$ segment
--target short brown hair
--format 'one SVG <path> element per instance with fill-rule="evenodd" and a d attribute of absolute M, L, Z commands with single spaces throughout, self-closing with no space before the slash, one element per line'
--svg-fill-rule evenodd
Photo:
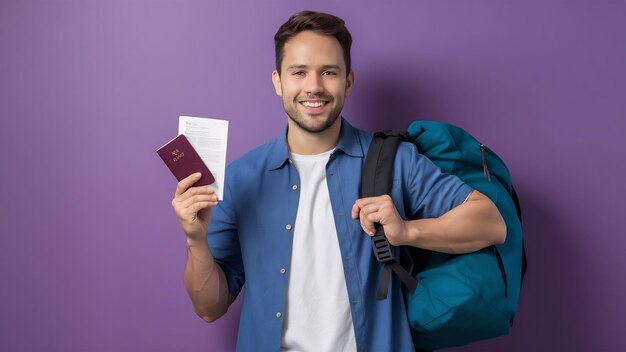
<path fill-rule="evenodd" d="M 338 40 L 343 51 L 343 55 L 346 68 L 346 75 L 351 71 L 351 58 L 350 51 L 352 42 L 352 38 L 350 33 L 346 27 L 344 20 L 334 15 L 312 11 L 304 11 L 295 14 L 288 19 L 278 30 L 274 37 L 275 47 L 275 60 L 276 70 L 281 74 L 281 66 L 284 54 L 284 46 L 287 41 L 302 31 L 310 30 L 323 35 L 332 36 Z"/>

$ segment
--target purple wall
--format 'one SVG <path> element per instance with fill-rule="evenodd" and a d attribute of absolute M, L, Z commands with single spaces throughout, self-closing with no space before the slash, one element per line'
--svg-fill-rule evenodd
<path fill-rule="evenodd" d="M 186 245 L 170 205 L 175 183 L 154 150 L 176 134 L 178 114 L 225 118 L 231 121 L 229 161 L 277 134 L 285 125 L 285 115 L 271 84 L 274 30 L 293 12 L 314 6 L 294 0 L 251 1 L 1 1 L 0 6 L 0 146 L 3 161 L 0 174 L 0 351 L 221 351 L 233 349 L 239 310 L 237 303 L 221 321 L 209 326 L 195 317 L 181 283 Z M 455 351 L 626 351 L 625 256 L 626 132 L 626 3 L 622 1 L 364 1 L 320 2 L 314 9 L 332 12 L 345 18 L 355 38 L 353 51 L 356 85 L 344 113 L 354 124 L 369 129 L 404 126 L 413 118 L 437 119 L 461 125 L 502 155 L 510 167 L 523 203 L 527 248 L 530 265 L 513 334 Z"/>

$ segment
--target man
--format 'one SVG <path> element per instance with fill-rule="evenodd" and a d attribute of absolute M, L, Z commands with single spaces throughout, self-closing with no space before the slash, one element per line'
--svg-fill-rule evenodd
<path fill-rule="evenodd" d="M 402 143 L 396 157 L 392 195 L 358 199 L 361 169 L 372 135 L 352 127 L 341 115 L 345 97 L 349 95 L 354 83 L 350 62 L 351 36 L 341 19 L 331 15 L 313 12 L 302 12 L 291 17 L 275 34 L 276 70 L 271 74 L 276 94 L 281 97 L 287 117 L 287 130 L 277 138 L 251 151 L 231 164 L 227 169 L 224 198 L 219 204 L 212 189 L 205 187 L 189 187 L 200 177 L 197 173 L 179 182 L 172 204 L 187 237 L 188 253 L 184 282 L 198 315 L 210 323 L 223 315 L 246 283 L 237 346 L 241 350 L 267 351 L 286 350 L 311 351 L 414 351 L 399 281 L 393 277 L 388 299 L 376 301 L 376 289 L 382 265 L 375 260 L 368 235 L 374 235 L 374 222 L 382 223 L 390 243 L 450 253 L 470 252 L 504 241 L 506 231 L 504 221 L 491 201 L 453 176 L 444 175 L 410 143 Z"/>

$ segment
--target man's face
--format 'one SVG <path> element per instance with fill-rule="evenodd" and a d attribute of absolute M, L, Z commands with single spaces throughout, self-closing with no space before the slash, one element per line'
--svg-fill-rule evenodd
<path fill-rule="evenodd" d="M 350 92 L 354 78 L 352 71 L 346 76 L 346 69 L 341 46 L 336 38 L 319 34 L 311 31 L 302 31 L 285 43 L 280 75 L 274 70 L 272 77 L 277 95 L 281 96 L 284 108 L 291 121 L 304 130 L 311 133 L 315 133 L 324 131 L 334 124 L 341 113 L 345 98 Z"/>

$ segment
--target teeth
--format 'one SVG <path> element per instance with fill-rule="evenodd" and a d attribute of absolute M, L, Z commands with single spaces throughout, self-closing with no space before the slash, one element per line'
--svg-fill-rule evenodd
<path fill-rule="evenodd" d="M 309 107 L 319 107 L 323 105 L 323 103 L 321 102 L 313 102 L 305 101 L 301 103 L 304 104 L 302 105 Z"/>

